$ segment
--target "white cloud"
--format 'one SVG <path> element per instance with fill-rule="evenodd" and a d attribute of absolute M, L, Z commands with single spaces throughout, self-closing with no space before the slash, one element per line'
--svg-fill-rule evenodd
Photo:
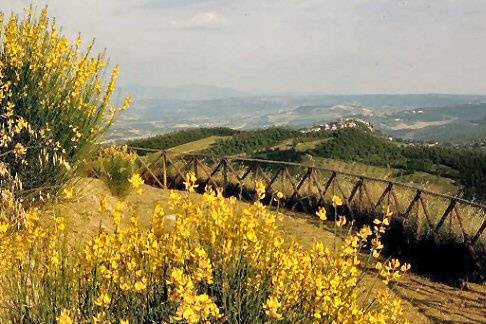
<path fill-rule="evenodd" d="M 177 29 L 206 29 L 219 28 L 224 24 L 225 20 L 223 16 L 217 13 L 213 12 L 201 12 L 203 13 L 198 13 L 194 15 L 189 19 L 185 19 L 175 20 L 171 21 L 170 27 Z"/>

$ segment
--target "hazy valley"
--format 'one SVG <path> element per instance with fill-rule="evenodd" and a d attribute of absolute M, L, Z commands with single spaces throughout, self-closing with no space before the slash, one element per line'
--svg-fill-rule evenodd
<path fill-rule="evenodd" d="M 486 137 L 486 96 L 472 95 L 444 95 L 434 94 L 412 95 L 271 95 L 267 96 L 247 94 L 233 89 L 194 85 L 168 88 L 160 88 L 128 87 L 121 90 L 121 94 L 132 93 L 135 98 L 133 107 L 119 118 L 108 138 L 113 141 L 118 141 L 148 136 L 183 129 L 197 127 L 227 127 L 235 129 L 252 129 L 282 126 L 298 129 L 325 124 L 343 118 L 356 118 L 370 122 L 391 136 L 409 140 L 432 141 L 444 141 L 458 143 L 465 143 Z"/>

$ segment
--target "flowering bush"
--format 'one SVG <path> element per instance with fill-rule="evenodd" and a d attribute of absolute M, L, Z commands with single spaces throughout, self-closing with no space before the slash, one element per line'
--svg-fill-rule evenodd
<path fill-rule="evenodd" d="M 122 196 L 128 193 L 131 186 L 130 180 L 135 173 L 137 168 L 137 155 L 134 153 L 128 150 L 127 146 L 110 146 L 100 150 L 97 156 L 87 163 L 88 173 L 92 176 L 102 179 L 109 188 L 112 193 L 117 196 Z"/>
<path fill-rule="evenodd" d="M 10 181 L 4 174 L 12 175 L 20 185 L 15 196 L 42 192 L 55 193 L 63 185 L 70 173 L 94 143 L 112 122 L 117 111 L 128 106 L 131 101 L 128 97 L 120 107 L 114 106 L 111 102 L 118 76 L 118 67 L 114 67 L 110 79 L 105 82 L 103 78 L 107 63 L 106 54 L 92 55 L 93 42 L 84 47 L 80 36 L 72 42 L 60 32 L 54 21 L 49 20 L 46 8 L 37 16 L 31 7 L 23 18 L 13 14 L 7 19 L 0 13 L 0 168 L 6 172 L 0 174 L 0 182 Z"/>
<path fill-rule="evenodd" d="M 150 226 L 141 226 L 131 206 L 121 200 L 111 207 L 103 198 L 100 207 L 101 213 L 111 215 L 114 227 L 113 231 L 103 230 L 86 242 L 81 242 L 67 228 L 64 218 L 34 209 L 27 210 L 19 223 L 15 217 L 20 207 L 17 197 L 39 189 L 56 192 L 89 149 L 92 144 L 112 122 L 117 110 L 111 103 L 118 73 L 116 68 L 107 84 L 103 85 L 102 75 L 106 65 L 105 55 L 91 56 L 92 43 L 83 51 L 80 37 L 73 43 L 59 33 L 55 24 L 49 21 L 46 9 L 37 17 L 31 9 L 22 21 L 14 14 L 5 22 L 0 16 L 0 183 L 2 203 L 0 212 L 0 321 L 17 323 L 130 322 L 241 322 L 252 323 L 284 321 L 292 322 L 403 323 L 401 303 L 384 293 L 372 291 L 372 301 L 361 298 L 358 288 L 363 276 L 361 251 L 368 249 L 379 275 L 387 283 L 398 278 L 409 267 L 396 260 L 380 263 L 381 237 L 389 222 L 388 218 L 377 220 L 373 229 L 367 227 L 328 248 L 318 241 L 309 251 L 292 241 L 285 240 L 277 226 L 278 214 L 267 209 L 258 201 L 247 207 L 210 190 L 199 200 L 192 199 L 190 195 L 171 192 L 167 214 L 160 205 L 155 207 Z M 125 150 L 108 149 L 101 164 L 114 188 L 124 188 L 129 184 L 140 192 L 144 181 L 132 169 L 134 158 Z M 196 176 L 189 174 L 185 182 L 188 192 L 194 191 Z M 265 199 L 265 187 L 260 183 L 257 194 L 259 200 Z M 345 226 L 346 218 L 335 216 L 337 227 Z M 74 190 L 65 188 L 66 198 L 73 198 Z M 328 216 L 323 209 L 317 214 L 323 221 Z M 332 203 L 337 206 L 343 202 L 336 195 Z"/>
<path fill-rule="evenodd" d="M 112 215 L 114 231 L 102 231 L 76 249 L 70 246 L 69 234 L 62 218 L 54 218 L 50 225 L 40 221 L 38 211 L 29 211 L 26 229 L 18 231 L 6 224 L 1 225 L 0 250 L 3 256 L 0 262 L 1 318 L 6 321 L 17 322 L 31 321 L 68 323 L 89 321 L 134 323 L 149 322 L 243 322 L 247 323 L 274 322 L 404 323 L 400 302 L 383 292 L 371 291 L 372 300 L 363 299 L 360 284 L 363 277 L 362 253 L 367 246 L 370 251 L 369 260 L 374 260 L 378 275 L 386 282 L 397 279 L 410 266 L 401 264 L 397 259 L 380 263 L 381 235 L 387 227 L 388 219 L 377 220 L 374 228 L 365 227 L 354 235 L 349 235 L 332 249 L 317 241 L 309 251 L 282 236 L 277 225 L 279 215 L 266 208 L 258 201 L 248 207 L 209 190 L 199 201 L 186 194 L 171 192 L 166 213 L 159 205 L 155 207 L 150 226 L 141 226 L 137 217 L 131 213 L 132 207 L 122 201 L 111 207 L 103 199 L 99 210 Z M 187 175 L 186 186 L 190 192 L 194 189 L 195 176 Z M 325 219 L 325 213 L 321 210 L 319 216 Z M 258 197 L 263 198 L 265 193 L 259 192 Z"/>

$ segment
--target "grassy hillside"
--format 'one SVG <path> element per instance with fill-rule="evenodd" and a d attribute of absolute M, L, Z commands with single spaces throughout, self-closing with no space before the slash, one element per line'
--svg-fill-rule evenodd
<path fill-rule="evenodd" d="M 242 154 L 251 155 L 255 152 L 264 149 L 268 149 L 281 142 L 288 139 L 297 137 L 300 133 L 297 131 L 286 128 L 282 128 L 274 127 L 276 128 L 263 129 L 252 131 L 242 132 L 212 147 L 208 152 L 218 155 L 237 155 Z"/>
<path fill-rule="evenodd" d="M 236 132 L 226 129 L 207 129 L 184 131 L 147 139 L 135 143 L 146 147 L 172 149 L 179 152 L 189 152 L 200 151 L 221 156 L 241 155 L 264 159 L 308 163 L 365 175 L 391 179 L 423 185 L 427 188 L 445 193 L 458 194 L 462 191 L 466 198 L 484 199 L 486 195 L 486 152 L 469 146 L 449 146 L 406 143 L 398 140 L 391 140 L 379 132 L 358 125 L 358 127 L 341 129 L 334 131 L 318 131 L 304 133 L 286 128 L 273 128 Z M 227 135 L 223 137 L 215 137 L 215 133 Z"/>
<path fill-rule="evenodd" d="M 430 323 L 448 321 L 455 322 L 480 321 L 486 316 L 484 308 L 479 307 L 486 288 L 483 284 L 468 284 L 468 289 L 461 289 L 449 286 L 409 273 L 404 277 L 399 285 L 390 288 L 390 292 L 402 300 L 406 318 L 413 323 Z M 100 212 L 99 207 L 102 199 L 106 199 L 109 206 L 114 207 L 121 199 L 111 195 L 109 190 L 102 181 L 95 179 L 82 179 L 81 183 L 83 190 L 77 193 L 78 199 L 64 202 L 60 205 L 54 207 L 55 211 L 61 212 L 65 215 L 67 231 L 71 235 L 75 235 L 79 243 L 84 242 L 98 234 L 100 230 L 111 232 L 116 228 L 112 218 Z M 335 237 L 332 228 L 332 224 L 319 225 L 317 221 L 303 214 L 284 211 L 278 222 L 278 227 L 286 237 L 296 241 L 306 249 L 311 249 L 315 242 L 321 242 L 327 246 L 331 246 Z M 149 186 L 143 185 L 143 195 L 139 195 L 133 192 L 122 200 L 134 208 L 133 213 L 139 215 L 141 225 L 148 227 L 151 221 L 152 212 L 157 204 L 168 210 L 169 192 Z M 382 289 L 386 288 L 382 282 L 374 277 L 373 271 L 369 270 L 365 277 L 366 285 L 373 285 Z M 130 223 L 128 215 L 121 220 L 125 225 Z M 202 197 L 197 194 L 192 194 L 193 199 L 197 200 Z M 243 207 L 247 207 L 248 203 L 238 202 Z"/>
<path fill-rule="evenodd" d="M 151 137 L 129 141 L 127 144 L 132 147 L 151 149 L 165 150 L 188 143 L 200 140 L 212 136 L 231 136 L 239 133 L 238 131 L 228 128 L 194 128 L 192 129 L 188 129 Z M 144 150 L 139 150 L 138 154 L 145 154 Z"/>
<path fill-rule="evenodd" d="M 168 149 L 168 151 L 176 153 L 190 153 L 208 149 L 214 145 L 227 139 L 231 136 L 210 136 L 202 139 L 190 142 L 177 146 Z"/>
<path fill-rule="evenodd" d="M 415 144 L 405 144 L 401 142 L 391 141 L 377 133 L 355 129 L 345 129 L 334 132 L 327 138 L 316 146 L 316 142 L 309 142 L 311 148 L 307 150 L 300 149 L 307 144 L 301 142 L 284 149 L 278 146 L 270 150 L 263 150 L 257 153 L 257 157 L 277 160 L 308 161 L 310 155 L 314 160 L 321 158 L 336 160 L 352 163 L 358 163 L 370 166 L 393 169 L 395 178 L 406 180 L 420 179 L 441 185 L 447 183 L 448 191 L 452 189 L 450 185 L 453 180 L 464 189 L 464 195 L 468 198 L 475 198 L 484 199 L 486 195 L 486 155 L 484 151 L 463 147 L 432 146 Z"/>

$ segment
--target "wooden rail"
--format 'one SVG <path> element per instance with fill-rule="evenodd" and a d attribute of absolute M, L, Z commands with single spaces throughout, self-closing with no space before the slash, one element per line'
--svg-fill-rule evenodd
<path fill-rule="evenodd" d="M 418 230 L 422 230 L 439 238 L 445 232 L 455 236 L 471 247 L 480 242 L 485 242 L 486 218 L 486 205 L 458 197 L 431 191 L 408 184 L 395 181 L 345 172 L 322 167 L 286 162 L 237 157 L 218 157 L 200 154 L 176 154 L 166 151 L 130 147 L 134 150 L 155 153 L 149 158 L 140 158 L 144 168 L 145 178 L 153 179 L 152 184 L 167 188 L 175 188 L 180 187 L 187 172 L 194 172 L 202 188 L 210 186 L 224 190 L 226 194 L 235 195 L 241 199 L 244 192 L 250 192 L 256 180 L 264 182 L 271 204 L 277 191 L 286 191 L 286 200 L 292 209 L 298 207 L 312 211 L 322 206 L 330 206 L 331 197 L 338 194 L 343 200 L 343 211 L 354 217 L 358 213 L 384 214 L 388 208 L 396 216 L 414 223 Z"/>

